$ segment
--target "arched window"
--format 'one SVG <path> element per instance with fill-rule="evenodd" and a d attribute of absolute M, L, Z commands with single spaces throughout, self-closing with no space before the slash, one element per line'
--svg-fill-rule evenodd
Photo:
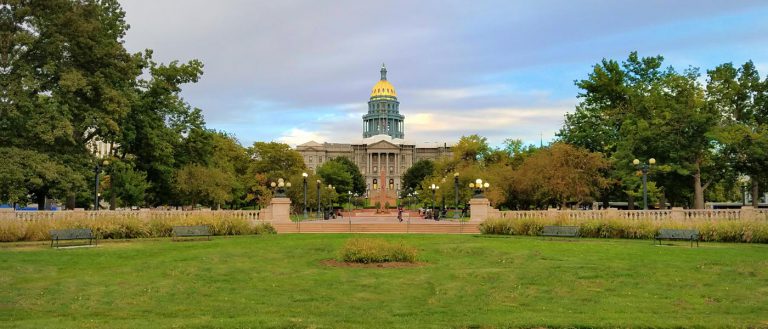
<path fill-rule="evenodd" d="M 373 188 L 375 191 L 378 187 L 377 183 L 377 179 L 373 179 Z"/>

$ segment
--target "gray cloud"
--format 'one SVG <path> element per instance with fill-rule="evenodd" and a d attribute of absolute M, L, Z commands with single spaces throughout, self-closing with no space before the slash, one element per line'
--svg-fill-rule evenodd
<path fill-rule="evenodd" d="M 458 123 L 453 129 L 420 131 L 418 125 L 408 127 L 408 117 L 421 113 L 432 113 L 435 119 L 471 117 L 478 111 L 491 108 L 519 109 L 556 108 L 565 111 L 573 108 L 575 94 L 571 81 L 584 77 L 590 66 L 604 57 L 624 58 L 629 50 L 637 49 L 662 52 L 675 46 L 698 47 L 689 40 L 707 41 L 707 29 L 689 31 L 671 39 L 646 40 L 642 32 L 682 22 L 705 21 L 726 15 L 737 15 L 767 8 L 763 1 L 547 1 L 532 3 L 509 1 L 277 1 L 121 0 L 132 28 L 126 36 L 126 47 L 133 52 L 150 47 L 159 61 L 201 59 L 205 64 L 205 74 L 201 82 L 185 87 L 184 96 L 193 105 L 203 109 L 210 126 L 235 132 L 245 144 L 257 139 L 276 139 L 297 129 L 341 141 L 360 138 L 360 117 L 372 85 L 377 81 L 379 64 L 385 61 L 390 68 L 390 79 L 398 90 L 409 136 L 420 139 L 442 141 L 477 132 L 495 140 L 518 136 L 536 140 L 540 132 L 554 131 L 561 123 L 550 116 L 543 116 L 505 128 L 468 128 Z M 759 33 L 744 41 L 734 34 L 720 33 L 732 39 L 719 38 L 723 44 L 764 42 Z M 549 76 L 563 75 L 561 79 L 546 86 L 532 85 L 538 71 Z M 574 75 L 573 67 L 579 67 L 582 75 Z"/>

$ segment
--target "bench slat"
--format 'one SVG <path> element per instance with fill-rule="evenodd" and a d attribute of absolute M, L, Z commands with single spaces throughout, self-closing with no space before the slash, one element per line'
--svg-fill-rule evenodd
<path fill-rule="evenodd" d="M 173 226 L 172 231 L 174 237 L 181 237 L 202 236 L 210 236 L 211 235 L 210 231 L 210 227 L 206 225 L 202 225 L 198 226 Z"/>
<path fill-rule="evenodd" d="M 541 235 L 544 236 L 552 236 L 577 237 L 579 233 L 579 226 L 544 226 Z"/>
<path fill-rule="evenodd" d="M 699 235 L 699 231 L 691 229 L 660 229 L 658 233 L 655 238 L 660 244 L 662 239 L 667 240 L 687 240 L 691 241 L 691 246 L 695 240 L 698 247 Z"/>
<path fill-rule="evenodd" d="M 81 228 L 77 229 L 68 229 L 50 230 L 49 232 L 51 236 L 51 247 L 53 247 L 55 241 L 57 248 L 60 240 L 79 240 L 84 239 L 89 240 L 88 243 L 90 245 L 95 238 L 91 229 L 87 228 Z"/>

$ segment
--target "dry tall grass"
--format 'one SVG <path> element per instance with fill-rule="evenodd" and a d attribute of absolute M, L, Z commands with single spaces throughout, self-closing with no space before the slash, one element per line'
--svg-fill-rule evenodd
<path fill-rule="evenodd" d="M 553 225 L 560 225 L 579 226 L 581 237 L 606 238 L 653 239 L 659 230 L 663 228 L 680 229 L 695 229 L 699 230 L 702 241 L 768 243 L 768 220 L 666 220 L 662 221 L 617 219 L 599 220 L 553 219 L 489 219 L 480 225 L 480 230 L 484 234 L 519 235 L 539 235 L 544 226 Z"/>
<path fill-rule="evenodd" d="M 178 217 L 174 218 L 145 220 L 134 218 L 104 216 L 97 219 L 44 219 L 31 221 L 13 220 L 0 220 L 0 242 L 31 241 L 50 240 L 49 231 L 53 229 L 86 228 L 91 228 L 99 239 L 122 239 L 156 237 L 170 237 L 173 226 L 192 225 L 210 225 L 213 235 L 240 235 L 276 233 L 275 229 L 268 223 L 260 223 L 253 226 L 247 219 L 226 218 L 222 219 L 209 216 L 200 215 L 187 218 Z"/>

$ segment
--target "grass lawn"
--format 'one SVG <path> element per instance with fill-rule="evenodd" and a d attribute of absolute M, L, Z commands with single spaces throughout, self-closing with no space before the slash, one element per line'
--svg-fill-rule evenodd
<path fill-rule="evenodd" d="M 654 246 L 651 241 L 594 239 L 548 240 L 531 237 L 490 237 L 461 235 L 376 235 L 385 239 L 404 242 L 419 249 L 424 266 L 409 268 L 343 268 L 323 266 L 352 235 L 299 234 L 258 236 L 216 237 L 211 241 L 172 242 L 168 239 L 121 241 L 108 241 L 95 248 L 52 250 L 44 243 L 0 244 L 0 328 L 437 328 L 588 327 L 768 327 L 768 245 L 702 243 L 700 248 L 689 248 L 686 242 L 676 242 L 671 246 Z"/>

